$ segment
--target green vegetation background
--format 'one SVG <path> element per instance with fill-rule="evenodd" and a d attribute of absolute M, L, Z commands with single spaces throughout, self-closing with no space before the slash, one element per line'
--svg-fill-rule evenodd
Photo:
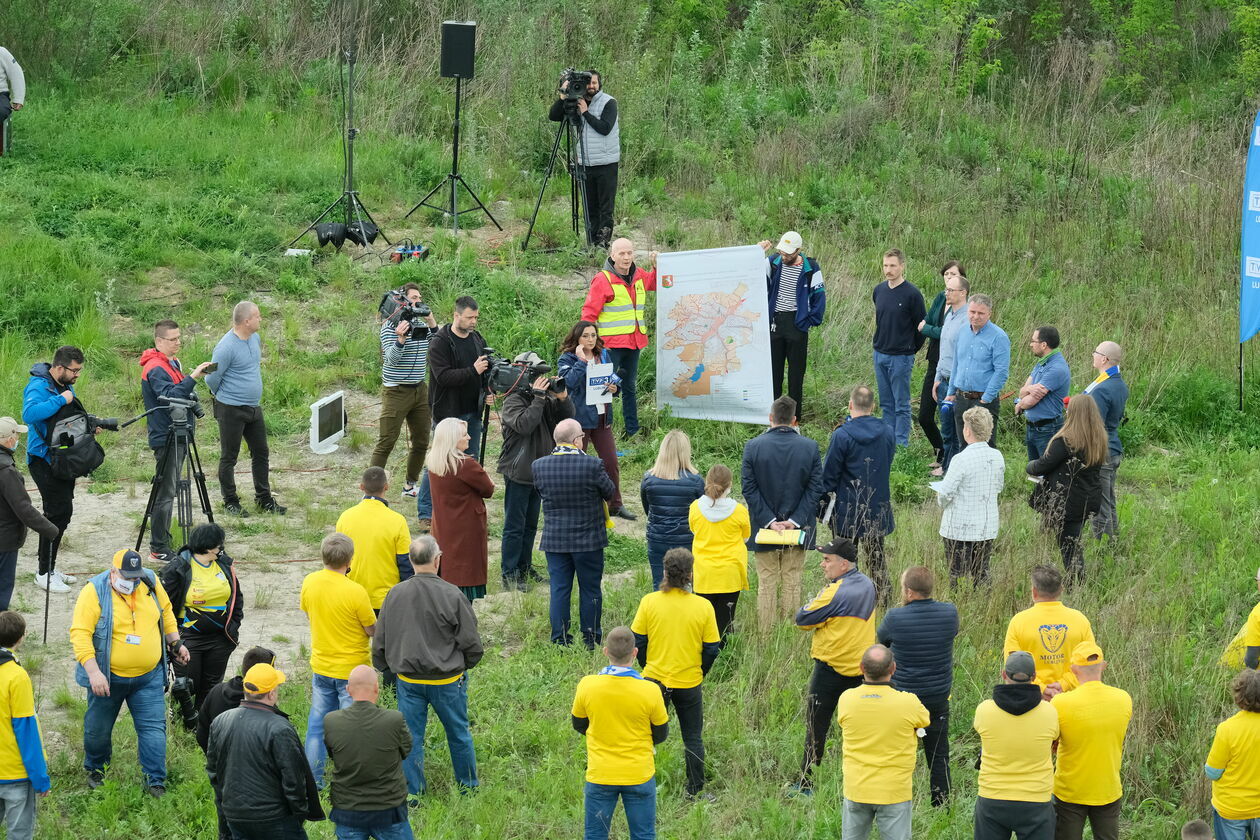
<path fill-rule="evenodd" d="M 15 122 L 17 153 L 0 164 L 0 413 L 17 415 L 28 366 L 65 341 L 85 348 L 91 368 L 81 391 L 95 412 L 128 416 L 140 407 L 133 366 L 153 320 L 173 314 L 192 338 L 183 355 L 205 359 L 237 299 L 263 299 L 270 364 L 265 395 L 276 448 L 300 458 L 308 402 L 337 386 L 372 393 L 379 377 L 372 317 L 381 290 L 417 280 L 441 312 L 463 292 L 482 300 L 483 330 L 496 348 L 549 355 L 577 313 L 578 275 L 593 259 L 572 246 L 563 179 L 552 188 L 540 218 L 535 251 L 518 249 L 555 128 L 543 118 L 560 67 L 597 66 L 622 109 L 624 158 L 617 219 L 645 248 L 688 249 L 751 242 L 797 228 L 828 275 L 829 316 L 813 339 L 806 431 L 820 440 L 842 415 L 846 388 L 869 379 L 869 296 L 882 250 L 895 244 L 910 254 L 910 279 L 933 295 L 944 259 L 961 258 L 1016 345 L 1011 384 L 1024 376 L 1023 336 L 1040 323 L 1059 325 L 1079 388 L 1093 342 L 1112 337 L 1127 347 L 1131 388 L 1118 543 L 1090 551 L 1090 584 L 1069 599 L 1089 614 L 1113 665 L 1107 677 L 1135 695 L 1135 715 L 1124 760 L 1128 835 L 1171 838 L 1184 819 L 1207 814 L 1201 766 L 1215 723 L 1231 712 L 1217 655 L 1254 601 L 1260 421 L 1236 410 L 1237 210 L 1244 151 L 1260 78 L 1260 8 L 1249 2 L 965 0 L 726 2 L 429 3 L 383 2 L 52 0 L 39 9 L 0 0 L 1 39 L 29 70 L 28 107 Z M 581 830 L 582 742 L 567 726 L 572 687 L 597 659 L 545 644 L 545 594 L 532 594 L 507 623 L 471 689 L 483 790 L 474 800 L 453 795 L 439 730 L 429 732 L 431 795 L 413 820 L 419 837 L 563 837 Z M 739 636 L 706 685 L 706 740 L 717 806 L 681 803 L 682 754 L 677 734 L 658 753 L 661 837 L 825 837 L 839 833 L 839 750 L 828 755 L 814 802 L 784 802 L 779 791 L 799 764 L 807 640 L 788 627 L 767 640 Z M 345 255 L 284 259 L 279 248 L 341 189 L 337 33 L 356 25 L 361 74 L 357 178 L 365 201 L 386 231 L 448 168 L 452 83 L 436 78 L 437 21 L 455 17 L 480 21 L 477 78 L 467 85 L 462 170 L 510 231 L 502 237 L 481 227 L 461 239 L 425 230 L 434 259 L 397 269 Z M 953 718 L 955 803 L 947 810 L 916 809 L 916 836 L 966 837 L 975 782 L 971 711 L 995 679 L 1004 622 L 1027 601 L 1026 569 L 1058 557 L 1025 505 L 1020 428 L 1002 429 L 1009 470 L 993 592 L 947 592 L 963 612 Z M 101 794 L 87 794 L 79 771 L 80 691 L 57 691 L 67 748 L 54 756 L 56 793 L 42 805 L 40 837 L 213 836 L 213 808 L 194 742 L 172 734 L 172 792 L 161 804 L 142 800 L 130 762 L 133 737 L 120 725 L 116 753 L 127 767 Z M 942 571 L 936 509 L 924 487 L 929 452 L 918 437 L 895 467 L 898 530 L 890 540 L 893 571 L 924 561 Z M 643 408 L 652 443 L 639 446 L 622 473 L 629 498 L 664 429 L 681 425 L 694 439 L 698 466 L 735 462 L 753 427 L 677 421 Z M 628 620 L 648 581 L 640 540 L 617 537 L 609 567 L 635 573 L 605 595 L 606 626 Z M 117 437 L 93 489 L 145 480 L 142 441 Z M 283 701 L 303 730 L 307 698 L 295 678 Z M 654 365 L 647 363 L 641 391 L 652 392 Z M 61 670 L 29 652 L 32 669 Z"/>

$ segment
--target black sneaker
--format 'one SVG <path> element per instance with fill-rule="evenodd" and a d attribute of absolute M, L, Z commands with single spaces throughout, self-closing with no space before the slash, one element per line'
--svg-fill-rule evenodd
<path fill-rule="evenodd" d="M 530 566 L 526 570 L 524 574 L 525 579 L 534 583 L 544 583 L 548 582 L 549 578 L 538 571 L 534 567 Z"/>
<path fill-rule="evenodd" d="M 507 592 L 516 591 L 518 587 L 518 579 L 514 576 L 503 576 L 501 579 L 502 587 L 503 591 Z"/>
<path fill-rule="evenodd" d="M 227 502 L 224 506 L 225 511 L 230 515 L 242 518 L 246 518 L 249 516 L 249 512 L 243 508 L 239 502 Z"/>
<path fill-rule="evenodd" d="M 610 514 L 612 517 L 619 518 L 629 521 L 636 521 L 638 517 L 623 506 L 614 511 Z"/>
<path fill-rule="evenodd" d="M 287 512 L 287 507 L 280 504 L 273 498 L 258 502 L 258 508 L 261 512 L 284 516 Z"/>
<path fill-rule="evenodd" d="M 101 787 L 104 783 L 104 779 L 103 772 L 95 770 L 91 770 L 87 772 L 87 785 L 90 790 L 95 790 Z"/>
<path fill-rule="evenodd" d="M 144 789 L 146 793 L 155 798 L 161 798 L 166 794 L 166 790 L 165 786 L 161 784 L 151 785 L 146 784 Z"/>

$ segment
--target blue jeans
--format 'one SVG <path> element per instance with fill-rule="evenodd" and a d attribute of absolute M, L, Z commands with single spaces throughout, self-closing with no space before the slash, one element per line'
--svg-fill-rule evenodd
<path fill-rule="evenodd" d="M 1060 416 L 1056 422 L 1048 423 L 1043 426 L 1035 427 L 1031 423 L 1027 425 L 1025 439 L 1028 457 L 1030 461 L 1038 459 L 1043 455 L 1050 440 L 1062 426 L 1062 417 Z"/>
<path fill-rule="evenodd" d="M 384 828 L 373 828 L 369 829 L 346 826 L 338 823 L 334 823 L 335 837 L 340 840 L 414 840 L 414 836 L 409 822 L 404 821 Z"/>
<path fill-rule="evenodd" d="M 131 678 L 109 674 L 110 696 L 98 697 L 88 689 L 88 706 L 84 721 L 84 768 L 88 771 L 103 771 L 112 759 L 112 730 L 121 707 L 126 703 L 137 733 L 139 760 L 147 785 L 165 785 L 166 713 L 163 672 L 160 664 L 146 674 Z"/>
<path fill-rule="evenodd" d="M 328 677 L 312 673 L 312 689 L 311 704 L 305 740 L 305 754 L 318 786 L 322 789 L 324 785 L 324 766 L 327 755 L 324 739 L 324 718 L 329 712 L 349 707 L 352 701 L 347 691 L 347 680 Z"/>
<path fill-rule="evenodd" d="M 601 640 L 602 591 L 601 587 L 605 553 L 601 550 L 565 553 L 546 551 L 550 584 L 550 610 L 551 642 L 566 645 L 573 643 L 569 632 L 571 613 L 570 599 L 575 575 L 577 579 L 579 594 L 579 619 L 583 640 L 588 648 L 594 648 Z"/>
<path fill-rule="evenodd" d="M 656 783 L 654 777 L 641 784 L 620 786 L 585 782 L 585 823 L 584 840 L 607 840 L 618 797 L 622 800 L 626 814 L 630 840 L 653 840 L 656 836 Z"/>
<path fill-rule="evenodd" d="M 910 381 L 915 355 L 887 355 L 874 350 L 873 355 L 882 419 L 894 432 L 896 443 L 902 446 L 908 445 L 911 425 Z"/>
<path fill-rule="evenodd" d="M 453 415 L 458 419 L 465 421 L 470 439 L 466 454 L 476 459 L 480 453 L 480 443 L 482 432 L 482 413 L 480 409 L 469 414 Z M 419 519 L 432 519 L 432 506 L 429 476 L 426 468 L 422 471 L 417 496 L 417 513 Z M 441 421 L 436 419 L 432 422 L 434 427 Z"/>
<path fill-rule="evenodd" d="M 607 348 L 614 369 L 622 379 L 620 391 L 623 407 L 624 432 L 626 436 L 637 434 L 639 427 L 637 400 L 637 372 L 641 350 L 636 349 L 617 348 Z"/>
<path fill-rule="evenodd" d="M 1213 823 L 1215 840 L 1260 840 L 1260 819 L 1236 820 L 1224 819 L 1213 807 Z"/>
<path fill-rule="evenodd" d="M 475 751 L 469 728 L 467 709 L 467 677 L 463 676 L 456 682 L 444 685 L 427 685 L 411 683 L 401 679 L 397 683 L 399 710 L 404 716 L 413 741 L 412 750 L 404 760 L 403 767 L 409 794 L 417 795 L 426 792 L 426 782 L 424 774 L 424 747 L 429 705 L 433 706 L 444 728 L 456 780 L 463 788 L 476 788 L 479 784 L 477 775 Z"/>
<path fill-rule="evenodd" d="M 941 460 L 942 468 L 947 471 L 952 458 L 960 449 L 954 418 L 953 403 L 939 402 L 940 429 L 943 443 L 943 456 Z M 944 390 L 947 385 L 947 381 L 942 381 L 938 388 L 938 394 L 943 398 Z"/>
<path fill-rule="evenodd" d="M 517 483 L 505 476 L 503 528 L 501 542 L 501 571 L 504 578 L 517 579 L 531 567 L 534 543 L 536 538 L 541 504 L 541 496 L 532 485 Z"/>
<path fill-rule="evenodd" d="M 690 551 L 692 547 L 692 542 L 680 543 L 658 541 L 648 538 L 647 543 L 648 560 L 652 578 L 652 591 L 658 590 L 663 577 L 663 557 L 668 550 L 677 547 L 681 547 Z"/>

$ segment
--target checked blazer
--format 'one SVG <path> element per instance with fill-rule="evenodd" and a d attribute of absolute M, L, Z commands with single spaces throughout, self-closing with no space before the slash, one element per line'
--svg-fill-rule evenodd
<path fill-rule="evenodd" d="M 573 553 L 600 550 L 607 546 L 608 540 L 603 502 L 611 500 L 615 493 L 615 488 L 600 459 L 570 447 L 558 446 L 553 454 L 538 459 L 531 465 L 534 487 L 541 496 L 544 522 L 540 548 L 545 552 Z"/>

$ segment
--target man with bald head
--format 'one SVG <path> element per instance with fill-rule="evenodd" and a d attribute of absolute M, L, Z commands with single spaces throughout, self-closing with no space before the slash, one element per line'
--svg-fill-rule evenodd
<path fill-rule="evenodd" d="M 605 548 L 608 542 L 605 505 L 613 499 L 616 490 L 599 457 L 585 455 L 582 449 L 583 430 L 576 419 L 561 420 L 554 432 L 555 447 L 552 454 L 536 460 L 531 467 L 534 487 L 541 497 L 544 525 L 540 548 L 546 553 L 550 583 L 550 618 L 552 643 L 570 645 L 570 600 L 575 574 L 579 592 L 579 617 L 583 639 L 587 648 L 592 650 L 601 642 L 602 582 Z"/>
<path fill-rule="evenodd" d="M 241 301 L 233 308 L 233 327 L 221 338 L 212 354 L 213 370 L 206 375 L 206 382 L 214 397 L 214 415 L 220 430 L 220 458 L 218 476 L 225 509 L 229 514 L 244 517 L 248 515 L 238 496 L 234 472 L 242 440 L 249 446 L 256 504 L 260 511 L 282 515 L 288 510 L 274 499 L 269 482 L 269 452 L 265 422 L 260 404 L 262 396 L 260 324 L 261 316 L 258 306 L 250 301 Z"/>
<path fill-rule="evenodd" d="M 1118 520 L 1115 496 L 1115 479 L 1122 457 L 1122 446 L 1117 431 L 1125 420 L 1125 411 L 1129 390 L 1120 373 L 1120 366 L 1125 353 L 1117 342 L 1107 340 L 1100 343 L 1093 352 L 1092 367 L 1100 373 L 1083 392 L 1094 398 L 1107 431 L 1109 447 L 1108 458 L 1101 466 L 1100 475 L 1102 494 L 1100 509 L 1093 521 L 1094 535 L 1099 539 L 1105 534 L 1114 538 L 1118 532 Z"/>
<path fill-rule="evenodd" d="M 656 251 L 648 254 L 649 272 L 637 267 L 635 263 L 635 246 L 629 239 L 619 238 L 611 243 L 609 254 L 603 269 L 594 275 L 582 309 L 581 319 L 595 323 L 608 351 L 615 369 L 622 380 L 621 392 L 626 439 L 639 432 L 636 379 L 640 353 L 648 344 L 646 312 L 646 293 L 656 289 Z"/>
<path fill-rule="evenodd" d="M 412 840 L 413 836 L 407 817 L 407 789 L 402 760 L 411 752 L 412 737 L 401 712 L 377 706 L 380 690 L 376 670 L 366 665 L 358 665 L 349 674 L 347 690 L 353 702 L 349 707 L 329 713 L 325 718 L 324 740 L 333 765 L 330 780 L 332 810 L 329 816 L 335 825 L 338 837 L 384 840 Z"/>

